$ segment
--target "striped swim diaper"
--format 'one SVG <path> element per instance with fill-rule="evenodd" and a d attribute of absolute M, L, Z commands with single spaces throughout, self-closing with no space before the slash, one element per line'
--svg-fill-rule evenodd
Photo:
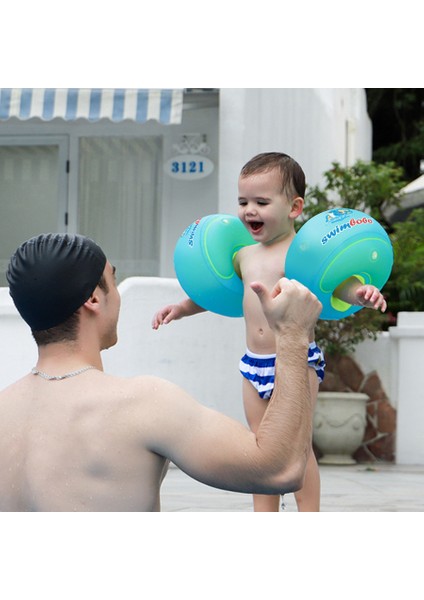
<path fill-rule="evenodd" d="M 274 386 L 276 354 L 261 355 L 253 353 L 247 349 L 245 355 L 240 359 L 239 367 L 241 374 L 252 383 L 261 398 L 268 399 L 271 397 Z M 309 343 L 308 356 L 308 366 L 314 368 L 320 383 L 324 378 L 324 370 L 326 365 L 323 353 L 315 342 Z"/>

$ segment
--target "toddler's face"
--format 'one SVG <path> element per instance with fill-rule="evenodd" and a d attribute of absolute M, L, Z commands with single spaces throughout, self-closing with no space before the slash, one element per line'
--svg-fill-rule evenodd
<path fill-rule="evenodd" d="M 290 231 L 292 226 L 292 220 L 290 216 L 292 212 L 292 205 L 281 188 L 281 176 L 278 168 L 268 171 L 239 178 L 239 196 L 238 201 L 239 205 L 238 216 L 256 241 L 264 243 L 268 243 Z"/>

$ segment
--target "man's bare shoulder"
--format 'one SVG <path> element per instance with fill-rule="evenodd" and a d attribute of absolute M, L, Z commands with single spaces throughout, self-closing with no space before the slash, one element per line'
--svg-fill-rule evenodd
<path fill-rule="evenodd" d="M 165 400 L 171 395 L 183 392 L 174 384 L 157 376 L 144 375 L 131 377 L 125 377 L 108 374 L 100 371 L 92 371 L 76 378 L 58 382 L 42 380 L 31 374 L 25 376 L 15 382 L 0 390 L 0 409 L 4 409 L 12 403 L 17 407 L 22 406 L 41 398 L 47 400 L 51 398 L 54 403 L 59 391 L 61 399 L 73 403 L 87 402 L 98 400 L 103 402 L 107 400 L 111 402 L 116 401 L 121 403 L 126 400 L 139 402 L 145 399 Z"/>
<path fill-rule="evenodd" d="M 4 388 L 0 390 L 0 402 L 5 401 L 9 398 L 12 397 L 26 394 L 30 387 L 31 380 L 34 376 L 27 375 L 23 376 L 23 377 L 8 385 Z"/>
<path fill-rule="evenodd" d="M 138 391 L 139 392 L 160 393 L 168 391 L 180 389 L 177 385 L 161 377 L 153 375 L 141 375 L 130 377 L 124 377 L 112 375 L 103 372 L 104 382 L 105 385 L 115 385 L 128 390 Z"/>
<path fill-rule="evenodd" d="M 150 411 L 166 406 L 168 410 L 172 410 L 178 406 L 190 404 L 194 402 L 193 398 L 178 385 L 161 377 L 153 375 L 143 375 L 125 378 L 104 374 L 102 387 L 114 396 L 119 397 L 121 401 L 127 399 L 143 405 L 147 403 Z"/>

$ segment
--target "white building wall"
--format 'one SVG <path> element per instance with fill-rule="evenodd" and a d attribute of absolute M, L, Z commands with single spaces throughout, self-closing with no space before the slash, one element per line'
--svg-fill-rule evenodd
<path fill-rule="evenodd" d="M 207 144 L 211 150 L 207 157 L 214 162 L 214 171 L 208 176 L 199 180 L 187 181 L 178 180 L 163 174 L 161 195 L 162 199 L 160 271 L 160 275 L 164 277 L 174 277 L 173 255 L 175 246 L 181 233 L 196 219 L 206 215 L 218 212 L 218 193 L 217 195 L 219 173 L 218 106 L 201 109 L 184 111 L 182 124 L 166 130 L 163 149 L 163 163 L 178 153 L 173 146 L 181 141 L 183 134 L 197 133 L 207 135 Z"/>
<path fill-rule="evenodd" d="M 360 88 L 242 88 L 236 89 L 224 88 L 219 91 L 219 100 L 216 106 L 198 108 L 191 106 L 183 110 L 182 124 L 165 126 L 153 121 L 142 124 L 127 122 L 116 124 L 107 121 L 88 123 L 82 120 L 68 122 L 58 119 L 47 123 L 35 118 L 28 121 L 12 119 L 1 124 L 0 136 L 15 136 L 68 135 L 71 167 L 67 189 L 63 190 L 68 202 L 70 231 L 77 230 L 78 180 L 78 152 L 79 138 L 86 136 L 161 136 L 163 141 L 162 164 L 158 164 L 159 200 L 161 207 L 159 276 L 174 277 L 173 254 L 176 242 L 185 228 L 197 218 L 217 212 L 237 214 L 237 185 L 238 175 L 243 164 L 258 152 L 275 150 L 291 154 L 304 168 L 308 183 L 312 185 L 320 183 L 323 172 L 330 168 L 332 161 L 337 160 L 343 164 L 361 158 L 367 161 L 371 156 L 371 125 L 366 110 L 365 90 Z M 163 164 L 177 153 L 174 148 L 184 134 L 205 134 L 210 151 L 209 157 L 215 165 L 213 174 L 196 181 L 180 181 L 163 174 Z"/>
<path fill-rule="evenodd" d="M 365 89 L 360 88 L 221 88 L 219 94 L 219 107 L 184 111 L 182 125 L 172 127 L 172 132 L 164 138 L 164 162 L 173 154 L 172 146 L 185 133 L 206 133 L 211 151 L 209 156 L 216 166 L 213 174 L 201 180 L 185 182 L 163 177 L 162 210 L 161 276 L 174 278 L 173 255 L 176 242 L 184 229 L 196 219 L 215 212 L 237 214 L 238 197 L 237 184 L 240 168 L 258 152 L 275 151 L 284 152 L 294 157 L 304 169 L 308 184 L 315 185 L 322 182 L 322 174 L 331 167 L 332 162 L 337 161 L 344 165 L 353 164 L 357 159 L 370 160 L 372 152 L 372 137 L 371 122 L 367 113 Z"/>
<path fill-rule="evenodd" d="M 344 165 L 353 164 L 357 159 L 370 160 L 372 153 L 372 136 L 371 122 L 367 113 L 365 90 L 360 88 L 286 88 L 278 89 L 247 88 L 233 89 L 228 88 L 220 90 L 220 159 L 219 204 L 220 212 L 235 214 L 237 207 L 237 181 L 241 166 L 257 153 L 269 151 L 285 152 L 297 160 L 304 170 L 308 185 L 322 184 L 322 174 L 331 167 L 332 162 L 337 161 Z"/>

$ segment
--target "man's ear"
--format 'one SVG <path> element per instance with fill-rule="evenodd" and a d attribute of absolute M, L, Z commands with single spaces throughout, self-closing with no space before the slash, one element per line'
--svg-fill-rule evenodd
<path fill-rule="evenodd" d="M 90 297 L 83 305 L 83 307 L 84 307 L 91 312 L 96 312 L 99 310 L 100 304 L 100 298 L 97 292 L 97 287 L 92 293 Z"/>

